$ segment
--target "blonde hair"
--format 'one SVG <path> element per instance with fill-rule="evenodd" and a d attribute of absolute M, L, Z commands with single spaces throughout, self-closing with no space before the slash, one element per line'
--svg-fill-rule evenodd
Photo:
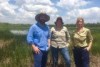
<path fill-rule="evenodd" d="M 84 20 L 83 17 L 78 17 L 76 23 L 78 23 L 81 19 L 84 24 Z"/>

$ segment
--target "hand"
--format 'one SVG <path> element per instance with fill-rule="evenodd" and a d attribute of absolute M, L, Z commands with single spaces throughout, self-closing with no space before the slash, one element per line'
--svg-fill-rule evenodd
<path fill-rule="evenodd" d="M 69 45 L 69 42 L 64 44 L 66 44 L 66 47 L 69 47 L 70 43 Z"/>
<path fill-rule="evenodd" d="M 71 46 L 70 45 L 69 41 L 67 44 L 67 47 Z"/>
<path fill-rule="evenodd" d="M 32 45 L 32 48 L 35 53 L 38 54 L 40 53 L 40 51 L 38 47 L 34 45 Z"/>
<path fill-rule="evenodd" d="M 50 48 L 50 43 L 48 46 L 48 51 Z"/>
<path fill-rule="evenodd" d="M 83 48 L 86 49 L 88 51 L 90 51 L 90 47 L 85 47 L 87 48 Z"/>
<path fill-rule="evenodd" d="M 49 38 L 48 40 L 48 49 L 50 49 L 50 48 L 51 44 L 50 46 L 51 42 Z"/>

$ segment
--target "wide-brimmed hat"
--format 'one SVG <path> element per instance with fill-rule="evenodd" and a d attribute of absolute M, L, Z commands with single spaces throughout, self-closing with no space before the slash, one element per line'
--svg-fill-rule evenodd
<path fill-rule="evenodd" d="M 45 17 L 45 20 L 44 18 L 45 22 L 49 21 L 50 19 L 49 15 L 48 15 L 45 13 L 40 13 L 35 16 L 36 21 L 40 21 L 40 17 L 44 17 L 43 16 Z"/>

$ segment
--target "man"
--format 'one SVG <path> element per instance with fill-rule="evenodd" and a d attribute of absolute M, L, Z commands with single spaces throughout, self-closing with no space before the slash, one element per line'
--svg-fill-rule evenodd
<path fill-rule="evenodd" d="M 27 38 L 28 43 L 32 46 L 34 58 L 34 67 L 46 67 L 47 58 L 48 50 L 50 46 L 50 31 L 48 25 L 45 24 L 45 22 L 49 21 L 50 17 L 45 13 L 39 13 L 41 14 L 37 14 L 35 17 L 35 18 L 37 22 L 38 23 L 33 24 L 30 28 L 28 33 Z"/>

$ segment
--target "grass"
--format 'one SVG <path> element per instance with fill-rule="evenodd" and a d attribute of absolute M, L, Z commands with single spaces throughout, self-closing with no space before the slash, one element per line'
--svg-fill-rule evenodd
<path fill-rule="evenodd" d="M 99 32 L 100 27 L 99 29 L 92 30 L 92 32 L 94 39 L 93 43 L 92 52 L 94 54 L 100 54 L 100 44 L 99 46 L 100 42 L 100 30 Z"/>
<path fill-rule="evenodd" d="M 32 61 L 32 53 L 30 47 L 27 45 L 26 40 L 26 36 L 20 35 L 22 36 L 16 35 L 14 35 L 7 31 L 1 31 L 0 33 L 1 37 L 0 35 L 0 41 L 2 38 L 3 43 L 2 41 L 3 45 L 6 45 L 4 47 L 0 48 L 0 66 L 5 67 L 27 67 L 31 65 Z M 13 40 L 9 43 L 7 44 L 3 44 L 9 40 Z"/>
<path fill-rule="evenodd" d="M 0 66 L 3 67 L 31 67 L 33 60 L 32 54 L 32 50 L 29 48 L 31 48 L 28 44 L 27 46 L 26 39 L 26 35 L 15 35 L 9 32 L 9 30 L 13 29 L 16 30 L 28 30 L 30 25 L 23 25 L 17 24 L 19 25 L 12 24 L 14 25 L 6 24 L 0 24 L 0 46 L 2 45 L 4 46 L 0 47 Z M 86 25 L 86 27 L 90 28 L 93 36 L 94 38 L 93 46 L 91 51 L 93 55 L 100 55 L 100 40 L 99 42 L 100 38 L 100 32 L 99 28 L 100 30 L 100 25 Z M 71 31 L 75 29 L 75 25 L 67 25 L 67 26 L 70 32 Z"/>
<path fill-rule="evenodd" d="M 0 23 L 0 30 L 12 30 L 10 29 L 17 30 L 28 30 L 28 29 L 30 25 L 28 24 L 12 24 L 4 23 Z"/>

